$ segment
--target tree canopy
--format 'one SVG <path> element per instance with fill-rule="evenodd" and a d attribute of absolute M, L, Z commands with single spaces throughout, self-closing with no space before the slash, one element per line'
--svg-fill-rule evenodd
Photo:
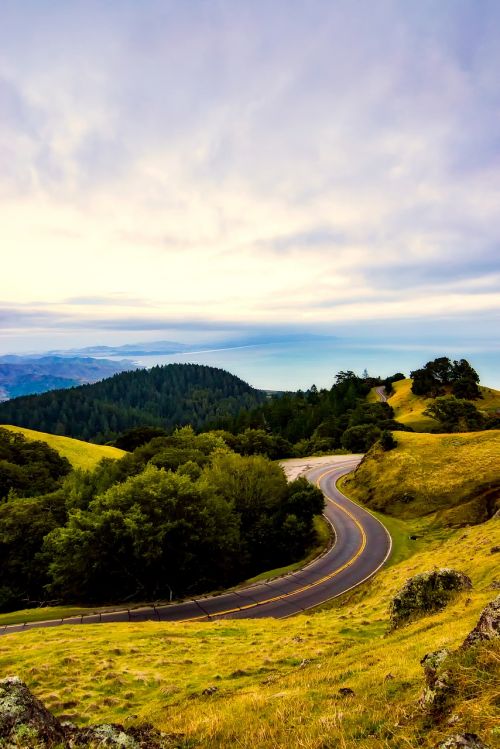
<path fill-rule="evenodd" d="M 460 398 L 465 398 L 471 400 L 477 399 L 482 397 L 478 386 L 479 376 L 466 359 L 461 359 L 453 362 L 447 357 L 440 357 L 426 363 L 424 367 L 410 373 L 413 380 L 412 390 L 414 394 L 433 398 L 444 395 L 447 391 Z"/>

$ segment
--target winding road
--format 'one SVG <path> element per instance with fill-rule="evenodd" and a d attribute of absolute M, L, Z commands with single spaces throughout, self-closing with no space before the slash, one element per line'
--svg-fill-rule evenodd
<path fill-rule="evenodd" d="M 300 570 L 279 578 L 209 597 L 203 597 L 178 603 L 99 613 L 62 619 L 5 626 L 0 629 L 0 635 L 37 628 L 56 626 L 62 624 L 87 624 L 113 622 L 163 621 L 168 622 L 208 621 L 223 618 L 259 618 L 263 617 L 284 618 L 304 611 L 334 598 L 364 582 L 380 569 L 390 554 L 392 543 L 388 532 L 379 520 L 343 495 L 336 487 L 337 480 L 357 466 L 362 456 L 336 456 L 306 472 L 307 478 L 320 487 L 326 498 L 325 516 L 335 529 L 335 542 L 325 553 Z"/>

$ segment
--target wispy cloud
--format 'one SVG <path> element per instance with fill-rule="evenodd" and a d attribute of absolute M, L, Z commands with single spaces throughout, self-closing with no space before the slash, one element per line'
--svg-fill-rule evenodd
<path fill-rule="evenodd" d="M 112 4 L 85 2 L 43 4 L 29 0 L 5 6 L 0 33 L 0 241 L 4 255 L 0 296 L 7 303 L 3 331 L 20 328 L 155 330 L 160 326 L 303 325 L 363 325 L 373 321 L 446 319 L 449 331 L 460 328 L 463 313 L 481 316 L 492 337 L 500 302 L 498 293 L 500 230 L 499 48 L 500 8 L 494 0 L 426 0 L 420 3 L 314 0 L 308 3 L 153 0 Z"/>

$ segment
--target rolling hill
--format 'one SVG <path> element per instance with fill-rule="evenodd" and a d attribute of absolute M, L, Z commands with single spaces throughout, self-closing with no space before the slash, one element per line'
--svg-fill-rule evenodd
<path fill-rule="evenodd" d="M 122 373 L 95 384 L 14 399 L 0 404 L 0 422 L 88 441 L 107 442 L 119 433 L 131 428 L 144 425 L 157 426 L 169 430 L 175 427 L 190 424 L 196 429 L 212 424 L 224 426 L 224 418 L 236 417 L 242 409 L 252 409 L 266 400 L 266 394 L 254 389 L 234 375 L 217 368 L 193 364 L 170 364 L 165 366 Z"/>
<path fill-rule="evenodd" d="M 433 399 L 415 395 L 411 392 L 412 380 L 408 378 L 393 383 L 394 393 L 388 398 L 388 402 L 394 410 L 396 420 L 410 427 L 417 432 L 430 432 L 437 426 L 437 422 L 423 413 Z M 487 387 L 479 386 L 484 399 L 473 401 L 477 408 L 489 415 L 500 413 L 500 391 Z M 376 402 L 377 396 L 374 387 L 368 397 L 369 402 Z"/>
<path fill-rule="evenodd" d="M 430 515 L 437 524 L 465 524 L 482 522 L 491 517 L 500 505 L 500 430 L 457 434 L 421 434 L 402 432 L 394 433 L 397 443 L 396 448 L 385 453 L 377 443 L 366 455 L 359 467 L 346 484 L 349 493 L 372 509 L 403 518 L 414 518 Z"/>
<path fill-rule="evenodd" d="M 98 445 L 71 438 L 41 432 L 25 428 L 9 425 L 0 425 L 2 428 L 21 433 L 29 440 L 34 440 L 46 442 L 49 446 L 57 451 L 61 456 L 66 457 L 74 468 L 78 468 L 89 470 L 93 469 L 102 458 L 118 459 L 127 453 L 124 451 L 114 447 L 105 445 Z"/>

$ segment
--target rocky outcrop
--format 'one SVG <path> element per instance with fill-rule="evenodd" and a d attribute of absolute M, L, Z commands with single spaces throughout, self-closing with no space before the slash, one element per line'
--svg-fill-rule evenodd
<path fill-rule="evenodd" d="M 451 653 L 446 648 L 425 655 L 421 661 L 424 672 L 426 685 L 420 699 L 420 705 L 424 710 L 428 719 L 434 722 L 441 720 L 444 716 L 448 715 L 460 691 L 456 678 L 457 664 L 459 667 L 463 657 L 463 651 L 475 645 L 487 642 L 500 637 L 500 595 L 484 608 L 476 625 L 459 648 Z M 446 743 L 441 745 L 447 749 L 483 747 L 483 743 Z M 465 734 L 446 740 L 451 742 L 468 741 L 473 734 Z"/>
<path fill-rule="evenodd" d="M 72 749 L 88 747 L 95 749 L 104 748 L 110 749 L 114 747 L 122 749 L 160 749 L 173 746 L 168 737 L 149 725 L 126 728 L 117 724 L 105 724 L 83 728 L 79 728 L 69 723 L 62 723 L 46 709 L 42 703 L 31 693 L 26 684 L 16 677 L 10 677 L 0 681 L 0 746 L 45 749 Z"/>
<path fill-rule="evenodd" d="M 26 685 L 18 677 L 10 677 L 0 681 L 0 739 L 10 739 L 17 734 L 23 735 L 27 738 L 31 738 L 48 746 L 64 742 L 65 734 L 60 722 L 49 712 L 39 700 L 34 697 Z"/>
<path fill-rule="evenodd" d="M 421 661 L 424 671 L 426 685 L 420 700 L 420 704 L 433 719 L 437 719 L 446 713 L 453 697 L 454 691 L 453 683 L 447 670 L 444 664 L 449 655 L 449 650 L 443 649 L 425 655 Z"/>
<path fill-rule="evenodd" d="M 414 618 L 437 611 L 445 607 L 457 592 L 473 588 L 469 577 L 463 573 L 452 569 L 444 568 L 419 574 L 407 580 L 401 590 L 396 593 L 390 605 L 390 614 L 392 629 L 398 627 Z"/>
<path fill-rule="evenodd" d="M 462 648 L 467 648 L 481 642 L 488 641 L 500 637 L 500 595 L 485 607 L 476 626 L 469 634 L 463 643 Z"/>

